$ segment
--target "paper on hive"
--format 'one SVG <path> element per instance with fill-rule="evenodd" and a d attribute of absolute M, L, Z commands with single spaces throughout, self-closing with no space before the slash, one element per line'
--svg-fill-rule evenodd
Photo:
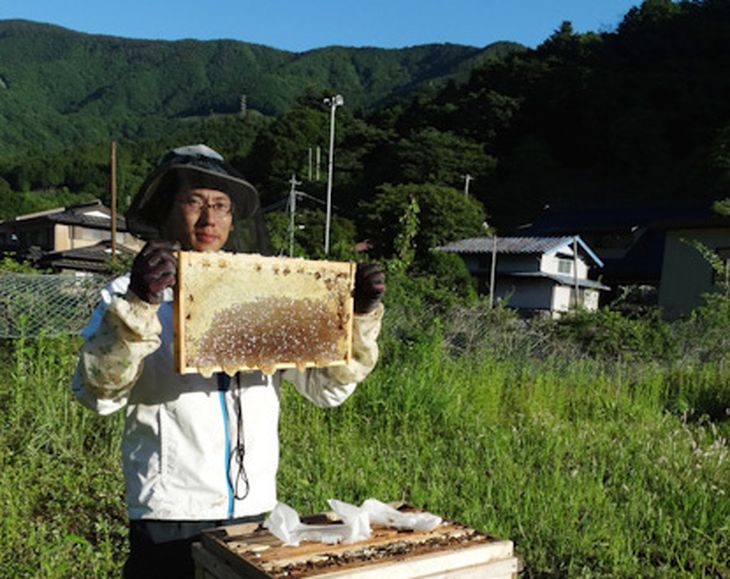
<path fill-rule="evenodd" d="M 280 368 L 323 366 L 343 364 L 350 361 L 354 278 L 355 265 L 351 263 L 268 257 L 246 254 L 178 252 L 178 278 L 175 290 L 175 355 L 177 371 L 181 373 L 200 373 L 207 376 L 221 370 L 231 375 L 240 370 L 259 370 L 270 373 Z"/>
<path fill-rule="evenodd" d="M 268 525 L 235 525 L 204 531 L 200 547 L 214 558 L 210 569 L 219 569 L 223 562 L 231 567 L 230 576 L 279 579 L 314 578 L 371 579 L 375 578 L 412 579 L 416 577 L 458 577 L 462 578 L 491 577 L 517 577 L 518 565 L 512 541 L 498 539 L 454 521 L 443 520 L 430 530 L 403 530 L 371 521 L 371 533 L 368 538 L 354 543 L 343 541 L 336 544 L 326 544 L 304 539 L 299 546 L 287 545 L 268 530 Z M 342 527 L 348 525 L 344 516 L 326 513 L 301 518 L 295 513 L 297 519 L 311 529 L 312 524 L 327 533 L 327 537 L 342 535 Z M 436 516 L 406 505 L 392 506 L 409 520 L 412 515 L 421 520 L 440 519 Z"/>

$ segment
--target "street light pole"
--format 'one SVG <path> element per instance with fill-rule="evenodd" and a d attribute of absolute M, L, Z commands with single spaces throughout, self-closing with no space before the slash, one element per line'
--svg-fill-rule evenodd
<path fill-rule="evenodd" d="M 332 205 L 331 198 L 332 194 L 333 174 L 334 141 L 335 131 L 335 113 L 337 106 L 343 106 L 344 100 L 340 94 L 324 99 L 324 103 L 330 106 L 331 110 L 330 125 L 329 163 L 328 168 L 328 180 L 327 187 L 325 237 L 324 251 L 326 256 L 329 254 L 330 242 L 331 206 Z"/>
<path fill-rule="evenodd" d="M 117 232 L 117 162 L 116 141 L 112 141 L 110 155 L 110 165 L 111 173 L 110 177 L 111 199 L 111 253 L 112 261 L 116 261 L 117 247 L 117 242 L 116 238 Z"/>

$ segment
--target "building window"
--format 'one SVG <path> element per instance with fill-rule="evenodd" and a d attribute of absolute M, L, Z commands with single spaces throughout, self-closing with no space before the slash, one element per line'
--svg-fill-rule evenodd
<path fill-rule="evenodd" d="M 82 227 L 75 227 L 74 229 L 75 239 L 89 241 L 101 241 L 111 239 L 111 233 L 107 230 L 86 228 Z"/>
<path fill-rule="evenodd" d="M 572 274 L 572 259 L 558 258 L 558 273 L 563 274 Z"/>

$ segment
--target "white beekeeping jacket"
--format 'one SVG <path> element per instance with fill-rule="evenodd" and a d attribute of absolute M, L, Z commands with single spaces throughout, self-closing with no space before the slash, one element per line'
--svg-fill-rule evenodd
<path fill-rule="evenodd" d="M 276 475 L 279 453 L 278 433 L 280 379 L 290 380 L 301 394 L 321 407 L 341 405 L 373 368 L 378 358 L 377 338 L 383 313 L 382 305 L 366 316 L 354 316 L 352 360 L 349 365 L 303 371 L 288 370 L 269 375 L 258 372 L 239 373 L 230 380 L 218 374 L 206 379 L 198 374 L 179 375 L 174 369 L 172 292 L 168 289 L 160 306 L 147 304 L 128 291 L 129 275 L 114 280 L 102 293 L 101 300 L 83 334 L 85 340 L 71 387 L 82 404 L 103 415 L 125 408 L 126 416 L 121 451 L 130 519 L 192 520 L 213 520 L 252 515 L 270 511 L 276 504 Z M 248 482 L 244 493 L 243 472 Z M 245 454 L 234 451 L 242 446 Z"/>

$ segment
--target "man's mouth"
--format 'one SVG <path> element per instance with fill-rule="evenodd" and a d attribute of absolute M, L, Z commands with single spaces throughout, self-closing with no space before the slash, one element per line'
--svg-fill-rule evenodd
<path fill-rule="evenodd" d="M 197 241 L 203 243 L 211 243 L 217 240 L 217 235 L 211 233 L 201 232 L 196 232 L 195 235 Z"/>

